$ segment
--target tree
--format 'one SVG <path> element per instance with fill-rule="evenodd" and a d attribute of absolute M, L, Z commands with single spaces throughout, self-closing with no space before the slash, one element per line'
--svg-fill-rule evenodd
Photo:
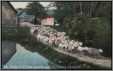
<path fill-rule="evenodd" d="M 55 2 L 57 8 L 55 16 L 58 21 L 59 21 L 62 26 L 64 30 L 70 37 L 72 39 L 76 40 L 76 39 L 83 42 L 85 47 L 86 46 L 97 48 L 102 48 L 104 51 L 104 55 L 107 56 L 111 56 L 111 51 L 110 51 L 112 47 L 111 44 L 111 21 L 112 15 L 111 17 L 112 8 L 111 10 L 112 5 L 110 1 L 108 2 L 86 2 L 77 1 L 73 2 Z"/>
<path fill-rule="evenodd" d="M 29 3 L 25 9 L 27 13 L 35 16 L 36 18 L 34 19 L 38 19 L 37 18 L 39 19 L 42 18 L 42 17 L 47 15 L 44 7 L 38 2 L 31 2 L 33 3 Z M 40 23 L 40 21 L 37 22 Z"/>

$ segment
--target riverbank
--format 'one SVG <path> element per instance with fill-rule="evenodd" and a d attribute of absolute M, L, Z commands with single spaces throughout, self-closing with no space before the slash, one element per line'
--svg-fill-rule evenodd
<path fill-rule="evenodd" d="M 57 47 L 56 49 L 52 43 L 52 45 L 53 47 L 51 48 L 58 52 L 64 54 L 64 55 L 72 57 L 79 60 L 80 61 L 87 63 L 89 63 L 96 66 L 102 67 L 105 68 L 103 67 L 107 68 L 111 68 L 111 59 L 106 59 L 105 57 L 97 58 L 99 57 L 94 58 L 89 56 L 85 56 L 83 53 L 83 55 L 76 53 L 71 53 L 67 51 L 58 49 L 61 48 L 57 46 Z M 39 36 L 37 35 L 42 33 L 38 32 L 37 33 L 39 34 L 33 34 L 31 35 L 35 37 L 36 40 L 37 38 L 37 42 L 40 38 L 36 37 Z M 47 43 L 45 44 L 45 41 L 43 39 L 39 42 L 43 42 L 42 43 L 46 45 L 47 44 L 47 45 L 51 47 L 51 44 L 50 46 L 48 42 L 48 45 Z M 38 27 L 36 29 L 36 30 L 40 30 L 41 29 L 37 29 Z M 46 32 L 45 34 L 47 34 Z M 46 31 L 47 33 L 47 30 Z M 55 32 L 54 31 L 54 33 L 55 33 Z M 43 35 L 42 34 L 42 36 L 43 36 Z M 45 39 L 46 39 L 46 38 L 45 37 Z"/>
<path fill-rule="evenodd" d="M 85 58 L 88 56 L 84 56 L 84 57 L 79 55 L 73 54 L 73 55 L 70 53 L 68 53 L 60 49 L 59 51 L 59 49 L 54 47 L 54 48 L 49 46 L 37 41 L 36 41 L 35 37 L 34 40 L 32 36 L 32 39 L 26 42 L 27 41 L 19 42 L 24 46 L 25 46 L 26 49 L 31 51 L 34 52 L 38 52 L 42 55 L 56 64 L 63 66 L 62 68 L 56 68 L 59 69 L 111 69 L 109 67 L 107 68 L 102 66 L 102 67 L 99 65 L 92 64 L 92 62 L 89 62 L 89 63 L 86 61 L 84 61 L 77 58 L 81 58 L 87 60 Z M 91 58 L 94 60 L 96 59 Z M 92 61 L 91 59 L 90 61 Z M 98 62 L 98 59 L 97 60 Z M 100 60 L 101 62 L 101 59 Z"/>
<path fill-rule="evenodd" d="M 70 56 L 74 58 L 77 58 L 78 60 L 86 62 L 91 63 L 94 65 L 101 66 L 102 67 L 111 68 L 111 60 L 109 59 L 99 59 L 93 58 L 86 56 L 83 55 L 81 56 L 77 54 L 73 54 L 62 50 L 57 48 L 54 48 L 54 50 L 58 51 L 60 53 Z"/>
<path fill-rule="evenodd" d="M 16 39 L 15 41 L 25 47 L 25 49 L 26 49 L 32 52 L 36 52 L 41 53 L 39 54 L 45 57 L 49 60 L 55 63 L 56 64 L 57 64 L 59 65 L 64 67 L 60 68 L 50 68 L 53 69 L 111 69 L 111 66 L 110 66 L 111 62 L 109 60 L 108 62 L 108 66 L 106 66 L 107 64 L 105 65 L 99 64 L 95 62 L 95 61 L 99 62 L 97 61 L 99 60 L 101 63 L 102 59 L 98 59 L 94 59 L 90 57 L 84 56 L 73 54 L 71 52 L 67 52 L 63 50 L 60 49 L 59 51 L 59 48 L 52 45 L 53 46 L 46 44 L 45 45 L 42 41 L 44 40 L 38 41 L 38 40 L 37 36 L 33 34 L 30 33 L 30 30 L 34 27 L 29 28 L 31 29 L 27 28 L 27 30 L 24 26 L 22 30 L 21 26 L 20 29 L 17 34 L 16 36 L 17 37 L 12 39 Z M 91 59 L 93 60 L 84 59 L 87 58 Z M 109 65 L 110 67 L 108 67 Z"/>
<path fill-rule="evenodd" d="M 47 59 L 39 54 L 40 53 L 34 52 L 32 52 L 26 49 L 20 44 L 16 43 L 16 49 L 17 51 L 16 52 L 12 57 L 6 64 L 5 66 L 4 64 L 4 69 L 49 69 L 52 68 L 48 65 L 51 64 L 53 63 L 51 62 Z"/>

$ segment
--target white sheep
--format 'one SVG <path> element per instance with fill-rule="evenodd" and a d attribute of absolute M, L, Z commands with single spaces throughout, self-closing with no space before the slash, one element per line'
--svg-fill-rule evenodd
<path fill-rule="evenodd" d="M 39 34 L 35 37 L 40 41 L 42 36 Z"/>
<path fill-rule="evenodd" d="M 86 55 L 97 56 L 98 57 L 99 55 L 100 57 L 102 52 L 103 54 L 103 50 L 101 49 L 92 48 L 84 47 L 80 47 L 79 45 L 78 50 L 79 51 L 83 52 L 86 51 L 84 52 L 88 54 Z"/>
<path fill-rule="evenodd" d="M 32 35 L 35 29 L 33 26 L 30 30 L 30 32 Z"/>
<path fill-rule="evenodd" d="M 104 51 L 102 49 L 90 48 L 88 48 L 88 54 L 94 56 L 101 56 L 101 53 Z"/>
<path fill-rule="evenodd" d="M 61 43 L 60 42 L 58 46 L 61 48 L 63 48 L 67 49 L 68 45 L 66 41 L 67 40 L 63 40 Z"/>
<path fill-rule="evenodd" d="M 103 50 L 102 49 L 98 49 L 99 52 L 102 53 L 103 53 Z"/>
<path fill-rule="evenodd" d="M 65 46 L 65 45 L 61 43 L 58 45 L 60 48 L 64 48 Z"/>
<path fill-rule="evenodd" d="M 78 46 L 77 50 L 79 51 L 83 51 L 86 50 L 87 52 L 88 48 L 87 47 L 83 48 L 85 47 Z"/>
<path fill-rule="evenodd" d="M 44 43 L 47 44 L 49 39 L 48 37 L 44 36 L 40 36 L 40 40 Z"/>
<path fill-rule="evenodd" d="M 78 42 L 80 47 L 81 46 L 84 44 L 82 42 Z"/>
<path fill-rule="evenodd" d="M 74 42 L 73 46 L 75 47 L 75 48 L 79 46 L 78 42 Z"/>

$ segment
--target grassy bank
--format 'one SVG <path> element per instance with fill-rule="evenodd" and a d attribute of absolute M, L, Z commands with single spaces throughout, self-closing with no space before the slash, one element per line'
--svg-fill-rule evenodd
<path fill-rule="evenodd" d="M 12 35 L 8 36 L 10 35 L 6 35 L 6 34 L 4 31 L 5 34 L 1 34 L 4 36 L 5 36 L 3 40 L 12 40 L 16 42 L 21 44 L 22 45 L 28 50 L 32 52 L 37 52 L 44 56 L 45 57 L 49 60 L 56 64 L 61 65 L 59 66 L 63 66 L 64 67 L 59 69 L 104 69 L 100 67 L 94 66 L 94 65 L 83 62 L 80 61 L 74 58 L 67 56 L 63 54 L 58 53 L 58 52 L 53 50 L 52 47 L 45 45 L 40 42 L 37 41 L 36 38 L 30 35 L 30 28 L 24 27 L 17 27 L 16 30 L 18 31 L 14 32 L 16 33 L 12 32 Z M 11 32 L 8 32 L 7 34 L 9 33 L 11 34 Z M 105 69 L 106 69 L 108 68 L 103 68 Z"/>

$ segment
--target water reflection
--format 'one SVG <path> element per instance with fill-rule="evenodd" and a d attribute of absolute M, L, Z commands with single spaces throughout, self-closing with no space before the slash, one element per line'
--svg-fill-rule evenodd
<path fill-rule="evenodd" d="M 27 50 L 23 47 L 20 45 L 18 43 L 16 47 L 17 51 L 15 54 L 10 60 L 4 67 L 6 70 L 6 68 L 10 69 L 19 68 L 17 69 L 21 68 L 20 69 L 24 68 L 25 69 L 30 69 L 28 68 L 32 69 L 30 68 L 36 69 L 34 68 L 39 69 L 50 69 L 50 66 L 47 64 L 50 63 L 48 60 L 39 54 L 35 52 L 31 52 Z"/>
<path fill-rule="evenodd" d="M 55 51 L 53 51 L 50 47 L 49 49 L 46 45 L 46 49 L 45 46 L 40 43 L 35 43 L 31 42 L 33 43 L 29 42 L 31 43 L 21 44 L 22 45 L 18 44 L 16 46 L 16 52 L 13 56 L 4 67 L 6 69 L 101 69 L 101 68 L 93 66 L 89 64 L 87 64 L 83 62 L 81 62 L 75 59 L 65 55 L 60 54 Z"/>

